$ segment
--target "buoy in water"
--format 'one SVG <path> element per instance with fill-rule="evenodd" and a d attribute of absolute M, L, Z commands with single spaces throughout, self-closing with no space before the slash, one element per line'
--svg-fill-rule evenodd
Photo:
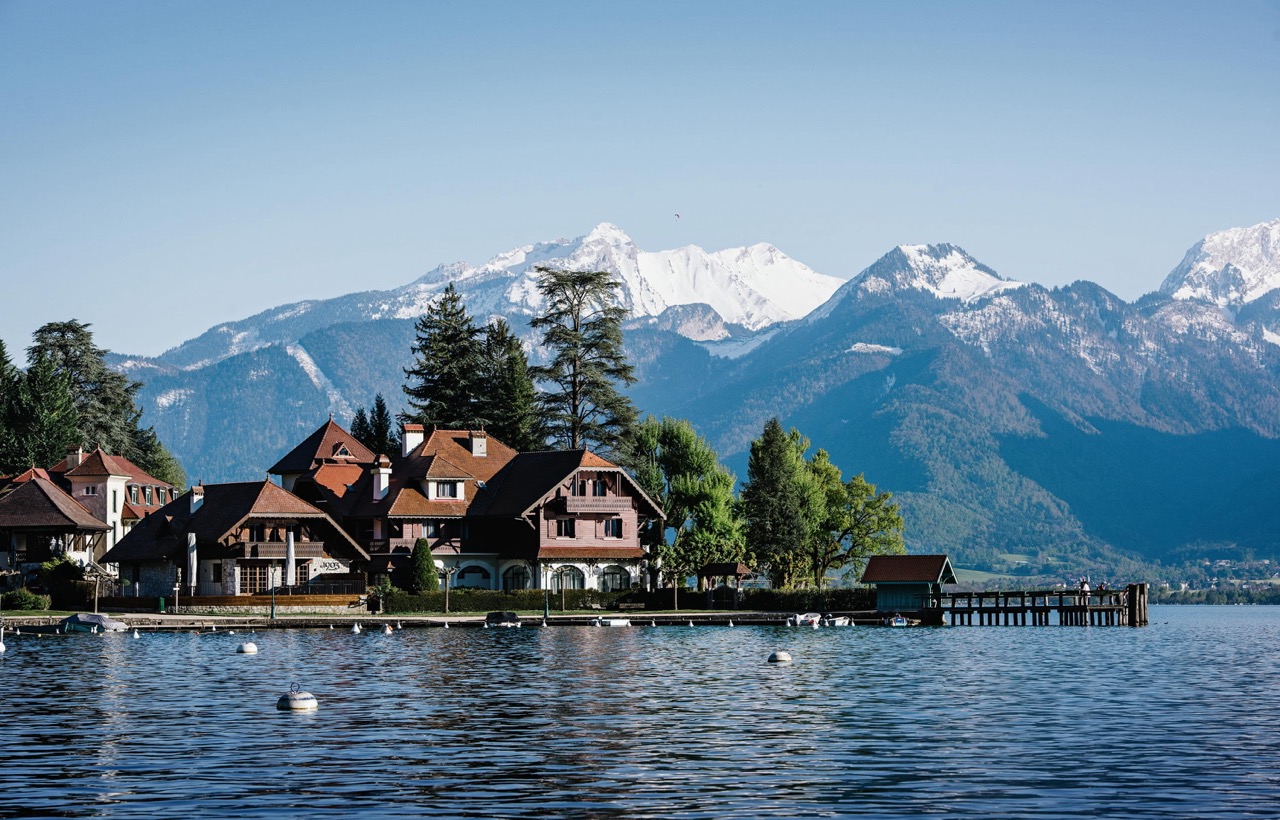
<path fill-rule="evenodd" d="M 689 628 L 690 627 L 694 627 L 695 625 L 693 621 L 691 619 L 688 623 Z"/>
<path fill-rule="evenodd" d="M 396 623 L 396 629 L 399 630 L 403 629 L 402 623 L 398 620 Z"/>
<path fill-rule="evenodd" d="M 548 624 L 546 620 L 544 619 L 541 624 L 544 628 L 548 626 Z"/>
<path fill-rule="evenodd" d="M 258 649 L 255 643 L 251 642 L 240 643 L 237 649 L 237 653 L 244 654 L 258 654 Z"/>
<path fill-rule="evenodd" d="M 135 628 L 133 631 L 133 638 L 135 639 L 139 639 L 140 635 L 139 631 Z"/>
<path fill-rule="evenodd" d="M 734 625 L 731 619 L 728 622 L 728 627 L 733 627 Z"/>
<path fill-rule="evenodd" d="M 6 648 L 3 642 L 4 629 L 3 626 L 0 626 L 0 653 L 6 652 Z"/>
<path fill-rule="evenodd" d="M 334 625 L 333 624 L 329 624 L 329 629 L 332 630 L 334 629 Z"/>
<path fill-rule="evenodd" d="M 318 708 L 318 702 L 312 694 L 301 690 L 298 684 L 294 683 L 291 687 L 290 692 L 280 697 L 277 703 L 277 709 L 284 711 L 310 711 Z"/>
<path fill-rule="evenodd" d="M 447 622 L 445 622 L 443 626 L 444 629 L 449 629 L 449 623 Z"/>
<path fill-rule="evenodd" d="M 351 634 L 360 634 L 362 630 L 358 623 L 353 623 L 351 630 Z"/>
<path fill-rule="evenodd" d="M 777 651 L 768 656 L 768 663 L 792 663 L 792 657 L 787 651 Z"/>

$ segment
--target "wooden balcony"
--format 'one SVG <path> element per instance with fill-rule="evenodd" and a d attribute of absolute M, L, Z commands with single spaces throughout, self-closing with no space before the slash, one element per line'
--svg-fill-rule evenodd
<path fill-rule="evenodd" d="M 571 495 L 565 497 L 566 503 L 566 511 L 570 513 L 622 513 L 632 510 L 632 498 L 625 496 L 587 496 Z"/>
<path fill-rule="evenodd" d="M 411 553 L 416 543 L 417 539 L 413 538 L 392 538 L 390 539 L 376 539 L 369 542 L 370 553 Z"/>
<path fill-rule="evenodd" d="M 243 544 L 243 557 L 247 559 L 286 559 L 286 546 L 285 542 L 269 541 L 265 542 L 251 541 Z M 320 558 L 326 557 L 323 541 L 296 541 L 295 546 L 295 557 L 299 559 Z"/>

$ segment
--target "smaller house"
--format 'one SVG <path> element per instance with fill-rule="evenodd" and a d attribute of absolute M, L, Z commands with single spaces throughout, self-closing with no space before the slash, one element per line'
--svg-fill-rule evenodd
<path fill-rule="evenodd" d="M 862 578 L 862 583 L 874 585 L 876 590 L 877 611 L 882 612 L 920 611 L 925 608 L 928 597 L 941 592 L 942 584 L 956 584 L 956 576 L 947 555 L 876 555 L 869 559 Z"/>
<path fill-rule="evenodd" d="M 44 562 L 63 555 L 86 564 L 105 550 L 103 543 L 110 529 L 108 525 L 94 516 L 88 509 L 55 484 L 44 470 L 33 469 L 6 482 L 0 489 L 0 545 L 4 551 L 0 556 L 0 570 L 19 571 L 28 574 Z"/>
<path fill-rule="evenodd" d="M 369 556 L 327 513 L 269 481 L 196 486 L 135 526 L 101 561 L 119 565 L 121 578 L 129 581 L 137 595 L 163 596 L 180 582 L 183 594 L 224 596 L 261 594 L 280 587 L 298 587 L 302 592 L 328 575 L 344 575 L 361 570 Z"/>

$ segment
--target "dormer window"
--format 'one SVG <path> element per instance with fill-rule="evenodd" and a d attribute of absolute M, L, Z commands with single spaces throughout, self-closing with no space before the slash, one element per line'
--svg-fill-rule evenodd
<path fill-rule="evenodd" d="M 153 494 L 151 485 L 144 488 L 144 506 L 152 506 L 153 500 Z"/>
<path fill-rule="evenodd" d="M 436 484 L 436 497 L 443 499 L 455 499 L 459 497 L 459 482 L 455 481 L 438 481 Z"/>
<path fill-rule="evenodd" d="M 336 458 L 351 458 L 353 457 L 346 445 L 339 443 L 333 456 Z"/>
<path fill-rule="evenodd" d="M 138 504 L 139 494 L 137 485 L 130 485 L 128 489 L 129 493 L 130 503 L 135 505 Z"/>
<path fill-rule="evenodd" d="M 85 485 L 83 493 L 86 496 L 98 496 L 98 487 L 95 485 Z"/>
<path fill-rule="evenodd" d="M 157 503 L 160 505 L 165 505 L 167 502 L 167 493 L 166 488 L 160 487 L 162 488 L 157 488 Z"/>

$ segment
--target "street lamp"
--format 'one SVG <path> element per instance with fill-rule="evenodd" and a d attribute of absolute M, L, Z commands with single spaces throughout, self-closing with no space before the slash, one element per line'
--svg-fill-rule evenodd
<path fill-rule="evenodd" d="M 459 567 L 455 566 L 445 567 L 443 570 L 445 574 L 445 606 L 444 610 L 447 615 L 449 612 L 449 593 L 452 576 L 459 571 Z"/>
<path fill-rule="evenodd" d="M 177 570 L 177 575 L 174 587 L 174 613 L 176 616 L 179 612 L 179 592 L 181 587 L 182 573 L 181 566 Z"/>

